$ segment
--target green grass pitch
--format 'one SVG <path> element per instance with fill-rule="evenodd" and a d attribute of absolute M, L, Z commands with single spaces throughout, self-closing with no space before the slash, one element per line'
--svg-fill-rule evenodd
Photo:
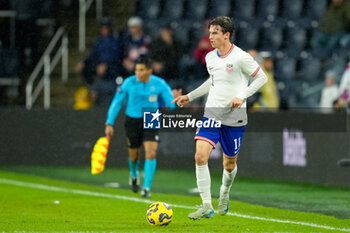
<path fill-rule="evenodd" d="M 0 171 L 0 232 L 350 232 L 350 220 L 320 214 L 267 207 L 236 201 L 230 201 L 230 214 L 224 217 L 215 214 L 213 219 L 205 219 L 192 221 L 187 218 L 187 214 L 195 209 L 195 205 L 200 203 L 200 198 L 196 196 L 152 192 L 152 199 L 144 199 L 128 190 L 103 187 L 34 176 Z M 151 202 L 162 201 L 169 203 L 174 212 L 174 217 L 170 225 L 163 227 L 153 227 L 148 224 L 146 218 L 146 210 Z M 217 201 L 214 197 L 213 203 L 216 208 Z"/>

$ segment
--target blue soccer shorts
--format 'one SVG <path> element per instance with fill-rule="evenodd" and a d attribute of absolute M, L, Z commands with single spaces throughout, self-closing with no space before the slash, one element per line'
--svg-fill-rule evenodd
<path fill-rule="evenodd" d="M 208 127 L 204 127 L 202 126 L 196 134 L 194 140 L 202 140 L 210 143 L 215 149 L 217 142 L 221 142 L 220 143 L 223 149 L 224 154 L 232 158 L 236 156 L 239 153 L 244 133 L 246 126 L 235 127 L 223 125 L 220 127 L 216 127 L 212 125 Z M 202 120 L 204 125 L 204 121 L 209 121 L 211 120 L 203 116 Z"/>

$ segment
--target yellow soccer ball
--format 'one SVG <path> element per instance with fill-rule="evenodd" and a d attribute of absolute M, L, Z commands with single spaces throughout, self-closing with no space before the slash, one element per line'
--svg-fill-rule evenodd
<path fill-rule="evenodd" d="M 169 205 L 163 202 L 156 202 L 152 204 L 151 204 L 148 209 L 146 215 L 148 223 L 153 226 L 162 226 L 167 225 L 172 221 L 173 217 L 173 212 Z"/>

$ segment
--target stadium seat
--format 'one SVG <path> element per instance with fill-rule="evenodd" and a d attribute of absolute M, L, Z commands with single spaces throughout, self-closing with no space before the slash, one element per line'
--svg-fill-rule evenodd
<path fill-rule="evenodd" d="M 18 76 L 18 71 L 19 63 L 17 51 L 14 49 L 0 49 L 0 95 L 2 90 L 1 86 L 11 86 L 7 93 L 11 93 L 12 98 L 13 97 L 17 97 L 19 93 L 18 86 L 20 85 L 21 81 L 19 77 Z"/>
<path fill-rule="evenodd" d="M 261 0 L 257 2 L 257 16 L 262 19 L 264 20 L 267 19 L 271 21 L 272 21 L 277 17 L 279 8 L 279 1 L 277 0 Z"/>
<path fill-rule="evenodd" d="M 186 18 L 190 19 L 199 20 L 204 20 L 206 16 L 208 3 L 208 0 L 192 0 L 188 2 L 188 8 L 186 12 Z"/>
<path fill-rule="evenodd" d="M 299 53 L 304 49 L 307 42 L 306 31 L 305 29 L 298 27 L 291 27 L 293 28 L 288 28 L 286 29 L 285 44 L 285 48 L 288 52 L 289 55 L 292 55 L 294 52 L 296 56 L 298 52 Z"/>
<path fill-rule="evenodd" d="M 241 22 L 238 27 L 237 32 L 236 38 L 238 46 L 245 50 L 256 48 L 258 44 L 259 40 L 259 28 L 255 28 L 250 24 L 244 24 Z"/>
<path fill-rule="evenodd" d="M 139 9 L 139 15 L 143 16 L 141 17 L 147 20 L 153 19 L 157 19 L 160 14 L 160 0 L 142 0 Z"/>
<path fill-rule="evenodd" d="M 209 13 L 210 17 L 215 17 L 223 15 L 230 16 L 234 15 L 231 12 L 231 1 L 229 0 L 213 0 L 211 1 L 210 2 L 209 8 L 210 12 Z"/>
<path fill-rule="evenodd" d="M 321 62 L 316 58 L 314 58 L 310 56 L 306 57 L 308 58 L 304 58 L 300 60 L 300 68 L 301 78 L 306 81 L 316 81 L 320 76 L 321 72 Z"/>
<path fill-rule="evenodd" d="M 185 54 L 180 58 L 178 66 L 179 67 L 180 77 L 187 79 L 196 73 L 192 70 L 194 66 L 195 68 L 195 63 L 196 63 L 195 59 L 192 54 Z"/>
<path fill-rule="evenodd" d="M 317 93 L 315 93 L 306 97 L 302 98 L 300 102 L 301 102 L 302 107 L 313 108 L 318 108 L 320 104 L 320 100 L 321 98 L 320 94 L 322 94 L 319 92 Z"/>
<path fill-rule="evenodd" d="M 291 79 L 293 80 L 287 80 L 284 82 L 285 86 L 284 90 L 280 93 L 280 95 L 281 99 L 285 99 L 289 108 L 293 108 L 298 107 L 298 103 L 300 98 L 299 95 L 300 95 L 299 91 L 301 88 L 301 83 L 303 83 L 299 80 Z"/>
<path fill-rule="evenodd" d="M 260 46 L 262 50 L 273 51 L 277 51 L 281 47 L 283 40 L 283 32 L 282 28 L 274 26 L 263 27 L 261 38 L 261 46 Z"/>
<path fill-rule="evenodd" d="M 188 24 L 184 23 L 179 23 L 175 22 L 171 24 L 174 31 L 174 35 L 177 39 L 181 41 L 182 44 L 186 47 L 189 42 L 189 27 L 184 26 Z"/>
<path fill-rule="evenodd" d="M 18 75 L 18 69 L 19 63 L 17 51 L 14 49 L 6 49 L 2 48 L 1 50 L 0 48 L 0 77 L 14 77 Z"/>
<path fill-rule="evenodd" d="M 42 1 L 40 5 L 40 8 L 38 13 L 38 17 L 41 18 L 54 18 L 55 12 L 55 1 L 51 0 L 45 0 L 47 1 Z"/>
<path fill-rule="evenodd" d="M 295 77 L 296 69 L 296 61 L 293 57 L 284 57 L 275 60 L 276 68 L 275 66 L 276 76 L 279 80 L 290 80 L 294 78 Z"/>
<path fill-rule="evenodd" d="M 254 18 L 255 5 L 256 0 L 235 0 L 234 3 L 234 15 L 235 19 L 236 19 L 248 20 Z"/>
<path fill-rule="evenodd" d="M 326 10 L 328 5 L 328 1 L 326 0 L 307 0 L 306 3 L 306 11 L 307 17 L 313 20 L 320 21 L 318 20 L 322 17 Z"/>
<path fill-rule="evenodd" d="M 191 24 L 186 24 L 190 27 L 188 27 L 188 32 L 189 40 L 188 42 L 191 48 L 195 48 L 197 45 L 200 39 L 204 36 L 205 36 L 204 28 L 204 25 L 202 21 L 198 22 L 194 22 L 190 25 Z"/>
<path fill-rule="evenodd" d="M 282 5 L 282 17 L 284 18 L 296 20 L 297 19 L 300 17 L 303 10 L 303 5 L 304 1 L 302 0 L 292 0 L 294 1 L 287 0 L 283 0 Z"/>
<path fill-rule="evenodd" d="M 164 7 L 162 10 L 162 18 L 173 19 L 178 19 L 182 17 L 183 16 L 184 8 L 184 0 L 178 0 L 174 1 L 165 1 L 164 3 Z"/>
<path fill-rule="evenodd" d="M 161 27 L 166 23 L 161 20 L 147 20 L 149 21 L 145 21 L 144 25 L 146 33 L 150 36 L 152 37 L 150 38 L 155 38 L 159 37 L 161 28 Z"/>
<path fill-rule="evenodd" d="M 336 74 L 340 75 L 338 76 L 339 78 L 343 75 L 344 69 L 347 65 L 349 61 L 347 57 L 335 56 L 330 59 L 327 59 L 324 65 L 325 70 L 333 70 Z"/>

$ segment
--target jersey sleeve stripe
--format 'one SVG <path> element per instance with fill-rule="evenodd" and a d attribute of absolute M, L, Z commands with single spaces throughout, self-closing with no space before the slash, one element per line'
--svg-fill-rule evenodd
<path fill-rule="evenodd" d="M 194 140 L 196 141 L 199 140 L 205 141 L 212 145 L 214 150 L 216 148 L 216 144 L 211 140 L 207 138 L 200 136 L 195 136 Z"/>
<path fill-rule="evenodd" d="M 254 78 L 256 76 L 260 69 L 260 67 L 258 67 L 252 75 L 251 73 L 251 77 Z"/>

